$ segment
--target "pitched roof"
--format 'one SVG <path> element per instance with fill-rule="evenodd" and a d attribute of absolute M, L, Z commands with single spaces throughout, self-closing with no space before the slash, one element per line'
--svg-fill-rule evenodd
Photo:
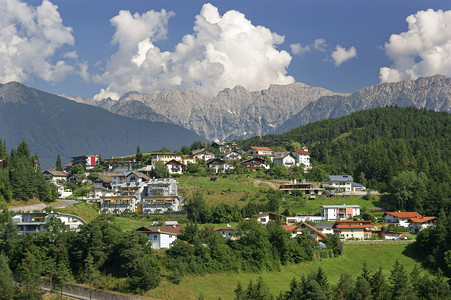
<path fill-rule="evenodd" d="M 398 218 L 408 218 L 406 219 L 415 218 L 422 218 L 422 215 L 417 212 L 387 212 L 383 215 L 391 215 Z"/>
<path fill-rule="evenodd" d="M 99 177 L 94 180 L 96 181 L 98 181 L 96 182 L 101 181 L 107 183 L 111 182 L 111 179 L 107 177 Z"/>
<path fill-rule="evenodd" d="M 334 227 L 334 228 L 345 229 L 359 229 L 374 228 L 374 226 L 370 224 L 364 225 L 339 225 L 335 224 Z"/>
<path fill-rule="evenodd" d="M 236 227 L 235 227 L 229 226 L 231 227 L 220 227 L 214 228 L 214 231 L 227 230 L 236 230 Z"/>
<path fill-rule="evenodd" d="M 332 181 L 345 182 L 353 181 L 353 179 L 352 175 L 330 175 L 328 181 Z"/>
<path fill-rule="evenodd" d="M 411 218 L 410 217 L 409 222 L 416 223 L 422 223 L 437 219 L 437 217 L 431 216 L 432 217 L 427 217 Z"/>
<path fill-rule="evenodd" d="M 273 151 L 268 147 L 257 147 L 252 146 L 250 147 L 252 150 L 261 151 Z"/>
<path fill-rule="evenodd" d="M 282 159 L 288 156 L 290 156 L 290 152 L 275 152 L 274 155 L 274 159 Z"/>
<path fill-rule="evenodd" d="M 284 229 L 291 232 L 295 230 L 298 226 L 299 225 L 282 225 L 283 229 Z"/>
<path fill-rule="evenodd" d="M 327 236 L 311 225 L 305 222 L 304 222 L 298 226 L 296 227 L 298 228 L 302 226 L 303 225 L 307 227 L 312 230 L 318 234 L 318 236 L 321 236 L 323 238 L 327 238 Z"/>
<path fill-rule="evenodd" d="M 310 153 L 306 151 L 298 150 L 294 150 L 294 152 L 295 152 L 302 155 L 310 155 Z"/>
<path fill-rule="evenodd" d="M 58 176 L 67 177 L 69 174 L 67 172 L 63 171 L 58 171 L 50 169 L 48 170 L 47 170 L 43 173 L 47 173 L 46 172 L 54 176 Z"/>
<path fill-rule="evenodd" d="M 260 213 L 253 216 L 254 218 L 269 214 L 276 215 L 281 217 L 286 218 L 286 216 L 272 212 L 262 212 L 264 213 Z"/>
<path fill-rule="evenodd" d="M 138 171 L 134 171 L 130 172 L 127 176 L 126 174 L 126 177 L 132 174 L 132 173 L 138 177 L 142 179 L 145 179 L 146 181 L 151 180 L 149 179 L 151 178 L 146 175 Z"/>
<path fill-rule="evenodd" d="M 163 233 L 165 234 L 178 235 L 183 227 L 180 225 L 163 225 L 161 226 L 144 226 L 137 229 L 137 231 L 145 232 L 153 234 Z"/>

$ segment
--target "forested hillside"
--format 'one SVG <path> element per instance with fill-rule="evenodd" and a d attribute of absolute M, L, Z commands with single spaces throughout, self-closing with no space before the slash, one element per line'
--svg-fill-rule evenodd
<path fill-rule="evenodd" d="M 393 209 L 408 210 L 418 210 L 425 214 L 437 215 L 441 208 L 448 210 L 450 206 L 451 190 L 450 186 L 451 132 L 451 117 L 448 113 L 431 111 L 413 108 L 385 107 L 362 111 L 337 119 L 330 119 L 302 126 L 280 135 L 268 135 L 261 138 L 257 137 L 236 142 L 245 149 L 251 145 L 265 145 L 277 149 L 287 147 L 286 141 L 293 141 L 306 144 L 310 150 L 313 166 L 311 176 L 319 180 L 326 180 L 328 174 L 352 174 L 356 181 L 382 192 L 389 191 L 396 199 L 392 198 Z"/>

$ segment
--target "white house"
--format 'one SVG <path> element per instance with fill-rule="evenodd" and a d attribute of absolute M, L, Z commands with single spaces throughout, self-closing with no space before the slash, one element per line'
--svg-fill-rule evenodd
<path fill-rule="evenodd" d="M 222 158 L 225 160 L 240 160 L 242 157 L 241 153 L 235 150 L 231 150 L 225 153 L 224 154 Z"/>
<path fill-rule="evenodd" d="M 210 151 L 205 149 L 200 149 L 202 150 L 193 151 L 192 153 L 192 157 L 197 160 L 203 160 L 207 161 L 212 159 L 216 157 L 215 156 L 214 153 Z"/>
<path fill-rule="evenodd" d="M 172 160 L 165 164 L 169 174 L 183 174 L 186 168 L 184 164 L 180 161 L 174 160 Z"/>
<path fill-rule="evenodd" d="M 117 196 L 117 195 L 110 196 L 106 195 L 106 196 L 101 197 L 100 205 L 100 209 L 101 213 L 109 213 L 114 214 L 126 212 L 136 212 L 136 204 L 137 200 L 134 195 L 121 195 Z"/>
<path fill-rule="evenodd" d="M 423 216 L 417 212 L 386 212 L 385 214 L 384 212 L 384 217 L 387 224 L 393 226 L 400 226 L 408 228 L 410 225 L 409 220 L 412 218 L 416 219 L 423 218 Z"/>
<path fill-rule="evenodd" d="M 275 152 L 274 154 L 273 163 L 282 165 L 285 167 L 292 167 L 296 165 L 296 161 L 294 157 L 289 153 L 291 152 Z"/>
<path fill-rule="evenodd" d="M 319 216 L 293 216 L 291 217 L 287 217 L 286 220 L 287 224 L 290 225 L 305 222 L 312 222 L 319 223 L 324 220 L 323 217 Z"/>
<path fill-rule="evenodd" d="M 53 182 L 53 183 L 57 183 L 59 181 L 66 181 L 66 180 L 69 175 L 67 172 L 63 171 L 57 171 L 54 169 L 50 169 L 45 171 L 44 170 L 43 174 L 45 178 Z"/>
<path fill-rule="evenodd" d="M 248 150 L 248 156 L 256 158 L 256 157 L 260 158 L 264 158 L 265 155 L 268 155 L 271 159 L 273 156 L 273 151 L 268 147 L 259 147 L 251 146 Z"/>
<path fill-rule="evenodd" d="M 270 169 L 270 165 L 266 164 L 264 160 L 265 159 L 257 158 L 259 157 L 255 157 L 243 161 L 239 163 L 243 166 L 243 168 L 255 170 L 264 169 Z"/>
<path fill-rule="evenodd" d="M 304 231 L 307 231 L 309 235 L 311 235 L 315 241 L 321 241 L 327 238 L 327 236 L 323 233 L 313 226 L 305 222 L 302 223 L 293 230 L 293 232 L 296 236 L 302 234 L 303 234 Z"/>
<path fill-rule="evenodd" d="M 374 231 L 374 227 L 371 223 L 371 221 L 338 221 L 333 225 L 334 233 L 337 234 L 340 238 L 347 239 L 367 239 L 371 238 Z"/>
<path fill-rule="evenodd" d="M 304 150 L 293 150 L 291 153 L 291 155 L 295 158 L 296 162 L 296 166 L 299 166 L 304 165 L 305 167 L 305 169 L 303 170 L 307 171 L 310 169 L 311 169 L 310 157 L 310 153 L 308 151 Z"/>
<path fill-rule="evenodd" d="M 350 175 L 330 175 L 328 179 L 328 181 L 329 185 L 337 190 L 341 190 L 345 192 L 350 192 L 352 191 L 352 187 L 353 177 Z"/>
<path fill-rule="evenodd" d="M 416 233 L 417 233 L 422 230 L 427 228 L 433 226 L 437 218 L 433 216 L 429 217 L 413 218 L 412 218 L 408 221 L 410 225 L 410 229 Z"/>
<path fill-rule="evenodd" d="M 321 217 L 325 220 L 333 220 L 350 219 L 354 217 L 355 216 L 360 215 L 360 206 L 358 205 L 348 205 L 342 204 L 344 205 L 323 205 L 321 208 Z"/>
<path fill-rule="evenodd" d="M 151 164 L 154 165 L 158 162 L 161 162 L 165 164 L 172 160 L 181 161 L 182 161 L 182 156 L 181 154 L 169 153 L 153 153 L 151 157 Z"/>
<path fill-rule="evenodd" d="M 216 232 L 219 232 L 227 241 L 230 240 L 235 240 L 234 233 L 236 231 L 236 227 L 233 227 L 230 225 L 228 223 L 226 227 L 222 227 L 214 228 L 215 233 Z"/>
<path fill-rule="evenodd" d="M 234 166 L 227 163 L 223 160 L 219 158 L 214 158 L 206 163 L 207 168 L 214 168 L 216 172 L 217 173 L 221 172 L 223 173 L 227 171 L 227 170 L 231 170 L 234 169 Z"/>
<path fill-rule="evenodd" d="M 93 198 L 99 198 L 107 196 L 112 196 L 115 194 L 113 190 L 102 187 L 94 187 L 88 190 L 88 197 Z"/>
<path fill-rule="evenodd" d="M 125 183 L 125 178 L 130 172 L 126 171 L 128 172 L 124 172 L 116 174 L 112 176 L 112 180 L 111 183 L 112 189 L 116 190 L 120 188 L 119 187 Z"/>
<path fill-rule="evenodd" d="M 253 218 L 256 218 L 258 222 L 263 223 L 261 224 L 266 224 L 271 221 L 273 221 L 279 219 L 280 221 L 284 221 L 286 217 L 282 215 L 276 213 L 270 212 L 265 212 L 253 216 Z"/>
<path fill-rule="evenodd" d="M 29 233 L 35 233 L 40 231 L 44 231 L 44 232 L 48 230 L 47 226 L 49 221 L 54 217 L 62 221 L 62 223 L 66 226 L 68 230 L 75 231 L 79 231 L 79 226 L 87 224 L 83 219 L 75 215 L 70 214 L 58 213 L 51 213 L 39 212 L 37 213 L 23 213 L 17 214 L 11 219 L 18 227 L 18 232 L 22 234 Z"/>
<path fill-rule="evenodd" d="M 172 247 L 172 243 L 176 240 L 178 235 L 180 234 L 180 230 L 182 229 L 182 225 L 164 225 L 160 226 L 144 226 L 136 230 L 146 235 L 148 240 L 151 244 L 153 249 L 167 249 Z"/>

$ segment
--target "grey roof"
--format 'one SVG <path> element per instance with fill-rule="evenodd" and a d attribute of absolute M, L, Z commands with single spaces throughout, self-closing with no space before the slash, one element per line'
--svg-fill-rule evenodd
<path fill-rule="evenodd" d="M 352 182 L 351 185 L 353 187 L 360 187 L 364 188 L 366 187 L 362 185 L 362 184 L 354 182 Z"/>
<path fill-rule="evenodd" d="M 286 157 L 286 156 L 290 156 L 291 155 L 290 152 L 275 152 L 274 155 L 274 159 L 282 159 Z"/>
<path fill-rule="evenodd" d="M 350 175 L 330 175 L 328 181 L 337 182 L 351 182 L 353 181 L 353 177 Z"/>

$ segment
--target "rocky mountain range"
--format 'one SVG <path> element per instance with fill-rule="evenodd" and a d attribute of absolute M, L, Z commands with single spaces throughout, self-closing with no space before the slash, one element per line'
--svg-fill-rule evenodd
<path fill-rule="evenodd" d="M 451 93 L 451 79 L 445 76 L 438 75 L 409 81 L 381 84 L 365 88 L 353 94 L 340 94 L 318 87 L 312 87 L 302 83 L 295 83 L 287 85 L 272 85 L 266 90 L 251 92 L 240 86 L 222 91 L 212 99 L 205 97 L 194 91 L 175 90 L 171 89 L 151 94 L 142 94 L 135 92 L 129 92 L 118 100 L 106 99 L 99 101 L 72 98 L 73 100 L 100 107 L 114 113 L 138 119 L 173 123 L 194 131 L 208 140 L 229 140 L 273 133 L 280 133 L 307 123 L 329 118 L 334 118 L 346 115 L 356 111 L 378 107 L 398 105 L 402 107 L 413 106 L 418 108 L 433 109 L 439 111 L 450 111 Z"/>

